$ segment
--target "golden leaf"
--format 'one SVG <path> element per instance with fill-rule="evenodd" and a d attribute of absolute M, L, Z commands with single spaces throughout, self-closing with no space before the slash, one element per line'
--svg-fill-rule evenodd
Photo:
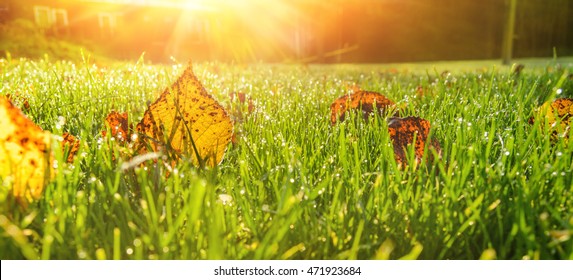
<path fill-rule="evenodd" d="M 566 139 L 568 139 L 571 122 L 573 118 L 573 99 L 569 98 L 559 98 L 551 102 L 550 101 L 546 102 L 538 109 L 537 113 L 537 117 L 543 120 L 544 118 L 549 126 L 549 131 L 552 135 L 552 139 L 555 140 L 561 136 Z M 529 119 L 529 123 L 534 124 L 534 117 Z M 541 125 L 544 125 L 545 121 L 541 121 Z"/>
<path fill-rule="evenodd" d="M 49 132 L 43 130 L 30 120 L 23 115 L 20 110 L 13 105 L 8 99 L 2 96 L 0 99 L 0 177 L 11 186 L 13 195 L 20 203 L 24 204 L 40 197 L 44 187 L 50 177 L 50 167 L 49 169 L 50 156 L 49 149 L 51 136 Z"/>
<path fill-rule="evenodd" d="M 176 82 L 165 90 L 157 100 L 148 107 L 141 121 L 137 126 L 139 137 L 145 147 L 149 147 L 155 152 L 162 151 L 179 157 L 183 155 L 190 157 L 193 164 L 200 166 L 216 166 L 221 162 L 233 134 L 233 123 L 224 108 L 212 97 L 206 91 L 192 71 L 190 64 Z"/>

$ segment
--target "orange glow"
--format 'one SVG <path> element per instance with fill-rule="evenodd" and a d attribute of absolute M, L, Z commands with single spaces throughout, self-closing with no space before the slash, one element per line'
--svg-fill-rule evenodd
<path fill-rule="evenodd" d="M 197 9 L 187 9 L 183 11 L 170 37 L 168 50 L 176 57 L 182 57 L 199 53 L 208 56 L 220 56 L 215 54 L 228 54 L 230 59 L 241 61 L 251 61 L 279 54 L 279 59 L 283 61 L 293 57 L 300 57 L 304 56 L 307 41 L 310 39 L 308 22 L 310 18 L 296 5 L 297 1 L 265 1 L 261 0 L 217 1 L 204 1 L 190 0 L 185 3 L 192 3 L 203 8 L 199 13 Z M 180 48 L 189 40 L 189 26 L 199 32 L 205 31 L 205 35 L 199 35 L 199 42 L 194 46 Z M 207 49 L 201 49 L 201 42 L 211 46 Z M 205 26 L 201 25 L 202 19 Z"/>
<path fill-rule="evenodd" d="M 148 59 L 163 61 L 172 56 L 181 61 L 189 59 L 199 60 L 216 59 L 242 62 L 259 60 L 284 61 L 316 58 L 316 52 L 336 50 L 341 43 L 323 50 L 324 39 L 335 34 L 328 29 L 337 30 L 336 26 L 330 24 L 340 9 L 336 4 L 297 0 L 173 0 L 167 1 L 141 0 L 100 0 L 72 1 L 57 1 L 56 6 L 44 9 L 42 5 L 39 13 L 45 12 L 46 18 L 55 13 L 66 14 L 65 25 L 56 28 L 59 19 L 53 19 L 55 33 L 67 33 L 72 36 L 99 42 L 119 56 L 125 58 L 136 57 L 145 52 Z"/>
<path fill-rule="evenodd" d="M 259 61 L 274 62 L 328 63 L 337 62 L 385 62 L 471 59 L 490 59 L 500 56 L 506 6 L 499 0 L 465 1 L 439 0 L 415 1 L 381 0 L 125 0 L 3 0 L 13 4 L 0 12 L 10 20 L 23 19 L 35 22 L 37 27 L 47 34 L 89 44 L 94 52 L 120 59 L 136 60 L 144 51 L 147 59 L 156 62 L 168 62 L 172 56 L 181 63 L 191 58 L 195 61 L 210 60 L 245 62 Z M 567 30 L 571 18 L 562 6 L 567 0 L 555 0 L 550 5 L 540 1 L 523 1 L 515 27 L 520 38 L 515 47 L 515 56 L 545 56 L 555 49 L 563 56 L 571 52 L 572 39 Z M 38 33 L 30 23 L 23 25 L 13 24 L 14 36 L 5 38 L 7 50 L 32 55 L 41 52 L 30 37 L 20 36 L 22 28 L 28 28 L 27 33 Z M 42 47 L 51 50 L 55 48 Z"/>

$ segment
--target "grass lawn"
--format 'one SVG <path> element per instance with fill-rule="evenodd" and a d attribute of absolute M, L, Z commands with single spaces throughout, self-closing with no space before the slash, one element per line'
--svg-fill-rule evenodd
<path fill-rule="evenodd" d="M 553 141 L 538 117 L 533 125 L 527 123 L 536 108 L 548 99 L 573 96 L 573 59 L 520 61 L 526 66 L 520 76 L 512 75 L 511 69 L 488 61 L 385 65 L 242 65 L 207 63 L 194 65 L 195 72 L 209 93 L 225 106 L 245 109 L 228 97 L 232 91 L 243 91 L 253 99 L 255 111 L 235 121 L 238 143 L 229 146 L 223 162 L 215 168 L 200 169 L 182 161 L 173 169 L 161 158 L 155 166 L 123 170 L 115 139 L 101 136 L 106 115 L 113 110 L 128 112 L 130 121 L 137 123 L 150 103 L 183 72 L 183 66 L 148 65 L 140 62 L 99 65 L 89 62 L 0 59 L 1 95 L 17 93 L 30 101 L 26 115 L 41 127 L 59 136 L 66 130 L 81 139 L 80 151 L 72 164 L 65 164 L 60 149 L 54 149 L 59 160 L 56 177 L 46 186 L 42 198 L 23 209 L 14 202 L 6 183 L 0 187 L 0 259 L 411 259 L 573 259 L 573 146 L 564 138 Z M 332 127 L 330 123 L 330 104 L 355 84 L 365 90 L 380 92 L 404 107 L 405 114 L 424 118 L 432 122 L 431 134 L 441 143 L 442 159 L 431 164 L 401 168 L 396 165 L 385 119 L 347 121 Z"/>

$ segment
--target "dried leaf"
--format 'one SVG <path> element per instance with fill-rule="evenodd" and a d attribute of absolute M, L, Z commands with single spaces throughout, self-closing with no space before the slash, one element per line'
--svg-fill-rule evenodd
<path fill-rule="evenodd" d="M 199 166 L 215 166 L 221 162 L 233 134 L 233 123 L 224 108 L 212 97 L 206 91 L 192 71 L 190 64 L 178 80 L 171 86 L 165 90 L 157 100 L 148 107 L 141 121 L 137 126 L 139 137 L 145 147 L 150 147 L 152 151 L 164 151 L 177 157 L 184 155 L 191 158 L 192 163 Z"/>
<path fill-rule="evenodd" d="M 559 98 L 551 102 L 547 102 L 542 105 L 537 111 L 536 116 L 546 120 L 553 139 L 555 140 L 561 137 L 568 139 L 571 122 L 573 118 L 573 99 L 569 98 Z M 533 124 L 535 119 L 532 116 L 529 120 L 529 124 Z M 546 123 L 542 120 L 541 125 L 543 125 Z"/>
<path fill-rule="evenodd" d="M 230 101 L 227 111 L 235 124 L 244 122 L 244 120 L 254 112 L 255 108 L 254 103 L 251 97 L 241 91 L 229 93 L 229 97 Z M 231 142 L 234 146 L 238 144 L 241 132 L 241 128 L 236 127 L 232 136 Z"/>
<path fill-rule="evenodd" d="M 106 125 L 110 128 L 111 136 L 122 142 L 129 141 L 131 140 L 130 135 L 131 127 L 128 122 L 128 116 L 126 112 L 123 113 L 119 113 L 115 111 L 111 111 L 106 118 Z M 104 136 L 106 135 L 106 131 L 102 131 L 102 135 Z"/>
<path fill-rule="evenodd" d="M 525 67 L 525 65 L 521 64 L 515 64 L 513 65 L 512 66 L 512 72 L 514 76 L 520 76 L 520 75 Z"/>
<path fill-rule="evenodd" d="M 346 117 L 346 113 L 351 110 L 362 110 L 363 118 L 366 119 L 373 113 L 383 114 L 388 109 L 395 106 L 395 103 L 383 95 L 378 93 L 359 90 L 353 94 L 341 96 L 333 102 L 331 106 L 331 122 L 333 125 L 338 121 L 344 121 Z"/>
<path fill-rule="evenodd" d="M 21 104 L 20 107 L 21 110 L 26 111 L 30 109 L 30 105 L 28 99 L 21 94 L 17 92 L 13 94 L 8 94 L 7 93 L 6 98 L 8 98 L 12 104 Z"/>
<path fill-rule="evenodd" d="M 253 113 L 255 109 L 254 104 L 252 100 L 248 95 L 244 93 L 239 91 L 240 92 L 232 92 L 229 94 L 230 102 L 230 107 L 228 108 L 231 115 L 235 121 L 241 121 L 249 114 Z"/>
<path fill-rule="evenodd" d="M 43 130 L 29 119 L 5 97 L 0 97 L 0 176 L 4 182 L 8 181 L 12 188 L 12 192 L 14 196 L 21 204 L 25 205 L 35 199 L 39 199 L 42 193 L 44 186 L 50 178 L 50 155 L 49 150 L 51 138 L 51 134 Z"/>
<path fill-rule="evenodd" d="M 73 160 L 79 149 L 80 145 L 80 140 L 71 134 L 67 132 L 66 132 L 62 135 L 63 139 L 61 143 L 61 146 L 64 151 L 65 152 L 68 148 L 69 150 L 68 155 L 66 161 L 69 163 L 73 163 Z"/>
<path fill-rule="evenodd" d="M 416 162 L 420 162 L 423 156 L 426 143 L 430 129 L 430 122 L 424 119 L 417 117 L 407 117 L 405 118 L 390 118 L 388 125 L 388 129 L 391 140 L 393 144 L 395 157 L 396 161 L 400 164 L 405 164 L 407 161 L 407 147 L 413 143 L 414 147 Z M 436 150 L 440 155 L 441 153 L 440 145 L 438 141 L 434 139 L 431 142 L 430 147 Z"/>

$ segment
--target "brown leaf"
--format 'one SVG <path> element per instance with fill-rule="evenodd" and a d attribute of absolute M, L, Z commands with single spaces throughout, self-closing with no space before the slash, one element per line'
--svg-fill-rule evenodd
<path fill-rule="evenodd" d="M 341 96 L 331 104 L 331 124 L 334 124 L 339 121 L 344 121 L 346 118 L 346 113 L 351 110 L 361 110 L 363 118 L 367 119 L 371 114 L 376 113 L 381 115 L 388 109 L 395 106 L 395 103 L 381 94 L 374 92 L 364 91 L 360 90 L 352 94 Z"/>
<path fill-rule="evenodd" d="M 412 144 L 414 145 L 415 157 L 417 163 L 421 161 L 423 156 L 426 143 L 430 129 L 430 122 L 424 119 L 417 117 L 407 117 L 405 118 L 390 118 L 388 125 L 388 129 L 391 140 L 393 144 L 395 157 L 396 161 L 400 164 L 405 164 L 407 161 L 407 147 Z M 438 154 L 441 154 L 441 149 L 438 141 L 434 139 L 431 142 L 430 147 L 436 150 Z M 432 161 L 432 157 L 428 158 Z"/>
<path fill-rule="evenodd" d="M 128 121 L 128 116 L 126 112 L 122 113 L 119 113 L 115 111 L 111 111 L 106 118 L 106 125 L 110 128 L 111 136 L 115 138 L 121 142 L 130 142 L 131 140 L 130 135 L 132 130 L 130 125 Z M 106 131 L 102 131 L 102 135 L 106 137 Z"/>
<path fill-rule="evenodd" d="M 69 150 L 67 160 L 68 163 L 73 163 L 73 160 L 79 149 L 80 145 L 80 140 L 71 134 L 67 132 L 66 132 L 62 134 L 63 140 L 61 143 L 61 146 L 64 151 L 65 152 L 68 148 Z"/>
<path fill-rule="evenodd" d="M 21 94 L 17 92 L 13 94 L 8 94 L 7 93 L 6 98 L 8 98 L 12 104 L 20 104 L 20 108 L 22 111 L 26 111 L 30 109 L 30 105 L 28 99 Z"/>
<path fill-rule="evenodd" d="M 240 91 L 234 92 L 229 93 L 230 105 L 227 109 L 229 113 L 235 121 L 241 121 L 247 117 L 250 114 L 254 112 L 255 108 L 252 98 L 246 94 Z"/>

